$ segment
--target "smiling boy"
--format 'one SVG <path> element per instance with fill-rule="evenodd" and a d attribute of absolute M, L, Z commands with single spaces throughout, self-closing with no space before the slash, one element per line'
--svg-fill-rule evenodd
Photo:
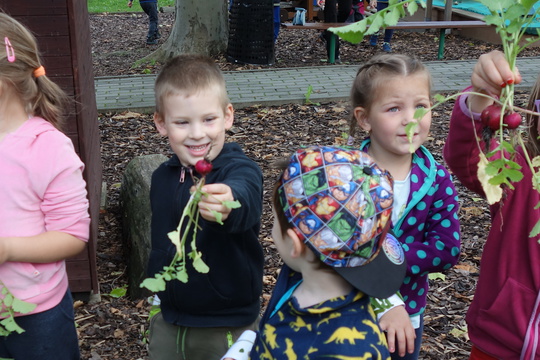
<path fill-rule="evenodd" d="M 175 280 L 168 282 L 165 291 L 158 293 L 161 303 L 161 312 L 152 318 L 150 326 L 149 353 L 151 359 L 200 360 L 218 359 L 226 352 L 229 342 L 235 340 L 244 330 L 256 328 L 260 306 L 259 300 L 262 292 L 263 254 L 258 238 L 262 211 L 263 176 L 257 164 L 246 156 L 237 143 L 225 143 L 226 131 L 233 126 L 234 111 L 227 95 L 224 77 L 212 59 L 197 55 L 179 55 L 166 64 L 157 78 L 155 87 L 156 107 L 154 122 L 159 133 L 167 137 L 174 155 L 153 173 L 150 193 L 152 213 L 152 248 L 148 266 L 148 276 L 153 276 L 170 263 L 176 250 L 166 234 L 176 229 L 183 209 L 188 201 L 194 182 L 193 177 L 199 177 L 194 168 L 195 163 L 204 158 L 212 162 L 213 169 L 206 177 L 206 184 L 202 190 L 209 195 L 202 197 L 199 206 L 201 217 L 196 238 L 197 246 L 210 270 L 207 274 L 196 272 L 190 264 L 187 268 L 189 281 L 185 283 Z M 242 207 L 231 210 L 221 202 L 238 200 Z M 214 212 L 221 212 L 223 225 L 217 224 Z M 185 251 L 191 252 L 190 240 Z"/>

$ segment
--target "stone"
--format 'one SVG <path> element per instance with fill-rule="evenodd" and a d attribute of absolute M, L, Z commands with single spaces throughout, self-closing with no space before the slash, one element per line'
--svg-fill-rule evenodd
<path fill-rule="evenodd" d="M 151 247 L 151 222 L 150 189 L 152 173 L 159 165 L 168 159 L 165 155 L 156 154 L 135 157 L 129 162 L 123 175 L 120 193 L 120 201 L 122 213 L 122 239 L 127 249 L 128 263 L 127 267 L 128 281 L 128 296 L 133 299 L 137 299 L 151 295 L 146 289 L 142 289 L 140 285 L 146 276 L 146 269 Z"/>

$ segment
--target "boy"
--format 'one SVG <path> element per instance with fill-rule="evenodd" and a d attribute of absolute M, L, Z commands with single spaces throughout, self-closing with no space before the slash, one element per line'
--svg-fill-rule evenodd
<path fill-rule="evenodd" d="M 370 296 L 385 298 L 397 292 L 403 280 L 406 268 L 403 250 L 394 236 L 388 233 L 392 208 L 392 178 L 388 172 L 379 168 L 365 152 L 332 147 L 308 147 L 295 152 L 275 187 L 273 199 L 274 225 L 272 235 L 276 246 L 286 265 L 282 269 L 250 355 L 250 359 L 321 358 L 390 359 L 384 334 L 380 329 L 370 303 Z M 380 187 L 390 192 L 383 207 L 379 204 Z M 246 349 L 235 354 L 228 353 L 224 359 L 240 359 Z M 333 193 L 340 193 L 340 201 L 334 197 Z"/>
<path fill-rule="evenodd" d="M 176 250 L 166 234 L 177 227 L 182 211 L 190 196 L 190 190 L 194 185 L 193 176 L 199 177 L 193 166 L 203 158 L 212 162 L 213 170 L 207 174 L 203 190 L 209 196 L 203 196 L 199 204 L 200 217 L 197 235 L 197 247 L 210 269 L 207 274 L 198 273 L 188 261 L 188 280 L 185 284 L 176 280 L 169 281 L 165 291 L 158 293 L 161 304 L 161 313 L 153 317 L 150 326 L 149 353 L 151 359 L 172 359 L 207 360 L 218 359 L 227 351 L 229 342 L 237 338 L 244 330 L 256 328 L 262 291 L 263 255 L 258 239 L 262 209 L 263 180 L 260 168 L 247 157 L 236 143 L 225 143 L 225 132 L 232 127 L 234 111 L 227 95 L 225 81 L 221 72 L 211 58 L 195 55 L 179 55 L 166 64 L 157 78 L 155 86 L 156 108 L 154 122 L 160 134 L 168 137 L 174 155 L 153 173 L 150 193 L 152 213 L 152 248 L 148 268 L 149 275 L 153 276 L 171 263 Z M 232 210 L 222 205 L 222 201 L 238 200 L 242 207 Z M 209 209 L 222 214 L 223 225 L 217 224 L 215 214 Z M 186 242 L 186 253 L 191 251 L 191 240 Z"/>

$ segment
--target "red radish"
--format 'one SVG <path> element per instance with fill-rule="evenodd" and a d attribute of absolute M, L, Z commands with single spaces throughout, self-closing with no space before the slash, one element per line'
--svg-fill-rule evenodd
<path fill-rule="evenodd" d="M 503 120 L 504 124 L 506 124 L 508 129 L 515 129 L 521 124 L 522 120 L 521 116 L 519 113 L 515 112 L 510 112 L 512 113 L 505 114 Z"/>
<path fill-rule="evenodd" d="M 208 161 L 205 159 L 200 159 L 195 165 L 195 169 L 200 175 L 205 176 L 212 171 L 212 164 Z"/>
<path fill-rule="evenodd" d="M 480 117 L 483 125 L 495 131 L 499 129 L 500 125 L 501 110 L 500 106 L 496 104 L 492 104 L 485 108 L 482 112 Z"/>

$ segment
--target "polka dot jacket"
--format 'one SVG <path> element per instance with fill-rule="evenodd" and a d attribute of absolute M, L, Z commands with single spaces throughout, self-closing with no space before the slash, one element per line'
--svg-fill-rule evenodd
<path fill-rule="evenodd" d="M 400 291 L 405 303 L 407 311 L 411 316 L 423 314 L 425 310 L 428 287 L 428 273 L 446 271 L 458 262 L 460 253 L 460 224 L 458 218 L 458 197 L 451 176 L 447 170 L 434 159 L 432 155 L 425 147 L 421 146 L 413 155 L 413 163 L 410 179 L 410 192 L 406 208 L 397 222 L 392 224 L 394 233 L 400 241 L 403 247 L 407 262 L 407 273 Z M 361 150 L 367 151 L 370 140 L 366 139 L 361 146 Z"/>

